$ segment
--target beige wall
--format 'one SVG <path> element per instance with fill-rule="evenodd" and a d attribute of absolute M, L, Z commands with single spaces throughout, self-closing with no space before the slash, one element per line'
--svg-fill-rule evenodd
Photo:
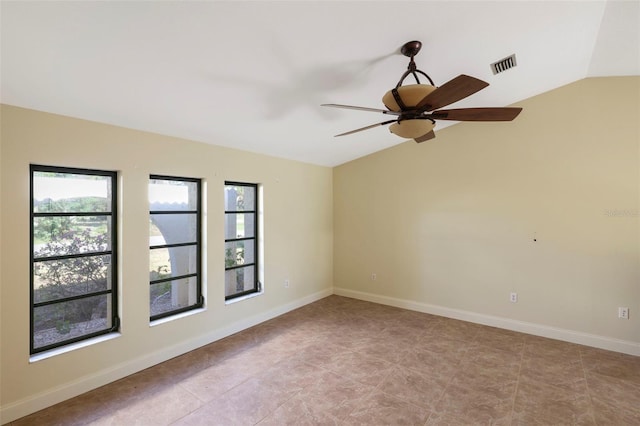
<path fill-rule="evenodd" d="M 640 355 L 640 230 L 639 226 L 640 158 L 640 77 L 586 79 L 518 103 L 525 111 L 512 123 L 464 123 L 437 131 L 436 139 L 420 144 L 406 143 L 334 168 L 334 287 L 336 293 L 619 350 Z M 631 308 L 631 320 L 617 319 L 617 309 L 621 306 Z M 518 303 L 509 303 L 510 292 L 518 292 Z"/>
<path fill-rule="evenodd" d="M 1 253 L 1 385 L 2 423 L 178 354 L 331 293 L 333 236 L 332 211 L 332 173 L 331 169 L 95 123 L 2 105 L 1 174 L 1 218 L 2 230 Z M 29 362 L 29 163 L 61 166 L 117 170 L 120 178 L 120 313 L 122 324 L 120 337 L 33 363 Z M 148 207 L 147 189 L 149 173 L 203 178 L 205 182 L 205 224 L 206 311 L 151 327 L 149 323 L 148 280 Z M 225 180 L 256 182 L 264 186 L 265 294 L 230 305 L 224 304 L 223 185 Z M 284 289 L 284 278 L 290 278 L 291 288 Z"/>

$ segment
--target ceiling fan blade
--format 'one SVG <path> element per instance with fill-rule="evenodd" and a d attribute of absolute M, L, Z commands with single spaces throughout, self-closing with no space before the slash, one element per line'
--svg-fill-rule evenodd
<path fill-rule="evenodd" d="M 376 112 L 393 115 L 400 115 L 400 112 L 390 111 L 388 110 L 372 108 L 356 106 L 337 104 L 321 104 L 321 106 L 337 108 L 357 110 L 361 111 Z"/>
<path fill-rule="evenodd" d="M 433 130 L 415 139 L 414 138 L 415 142 L 419 143 L 435 138 L 436 135 L 435 134 Z"/>
<path fill-rule="evenodd" d="M 360 128 L 350 131 L 336 135 L 335 136 L 335 137 L 353 134 L 354 133 L 370 129 L 376 127 L 381 126 L 395 122 L 397 120 L 389 120 L 384 122 L 378 123 Z"/>
<path fill-rule="evenodd" d="M 470 108 L 443 110 L 435 111 L 431 113 L 431 118 L 439 120 L 472 121 L 510 121 L 517 117 L 522 110 L 520 107 L 510 107 L 498 108 L 487 107 L 483 108 Z"/>
<path fill-rule="evenodd" d="M 489 84 L 476 78 L 464 74 L 458 76 L 439 87 L 426 96 L 417 104 L 417 108 L 422 108 L 426 111 L 431 111 L 448 105 L 465 98 L 475 93 L 488 86 Z"/>

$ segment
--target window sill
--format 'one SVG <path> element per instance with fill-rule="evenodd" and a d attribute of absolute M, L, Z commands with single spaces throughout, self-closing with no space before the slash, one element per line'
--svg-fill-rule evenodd
<path fill-rule="evenodd" d="M 253 293 L 239 297 L 227 300 L 225 300 L 225 305 L 229 305 L 232 304 L 249 299 L 259 296 L 263 294 L 264 294 L 264 290 L 263 290 L 259 292 Z"/>
<path fill-rule="evenodd" d="M 159 319 L 150 322 L 150 327 L 153 327 L 159 325 L 179 319 L 200 313 L 206 311 L 206 308 L 197 308 L 199 309 L 194 309 L 174 315 Z"/>
<path fill-rule="evenodd" d="M 121 332 L 115 332 L 103 335 L 67 345 L 29 356 L 29 363 L 33 363 L 56 356 L 99 343 L 117 338 L 121 336 Z"/>

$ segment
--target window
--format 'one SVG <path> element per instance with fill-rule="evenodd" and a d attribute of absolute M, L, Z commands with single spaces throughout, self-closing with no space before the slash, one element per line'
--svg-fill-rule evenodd
<path fill-rule="evenodd" d="M 201 307 L 204 303 L 201 287 L 201 180 L 197 179 L 151 175 L 149 184 L 150 238 L 149 278 L 150 282 L 150 319 L 154 320 Z"/>
<path fill-rule="evenodd" d="M 117 199 L 116 172 L 31 165 L 30 172 L 31 227 L 30 232 L 31 256 L 31 290 L 30 353 L 34 354 L 117 330 L 119 326 L 117 311 L 117 269 L 116 265 L 117 229 L 116 205 Z"/>
<path fill-rule="evenodd" d="M 260 291 L 260 283 L 258 279 L 258 222 L 257 217 L 258 195 L 258 186 L 254 184 L 231 182 L 225 182 L 225 299 L 228 300 Z"/>

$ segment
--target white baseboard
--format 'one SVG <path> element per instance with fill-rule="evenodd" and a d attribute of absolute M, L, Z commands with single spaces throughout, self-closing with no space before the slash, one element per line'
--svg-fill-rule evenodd
<path fill-rule="evenodd" d="M 48 390 L 2 406 L 0 410 L 0 424 L 5 424 L 45 408 L 74 397 L 160 363 L 231 335 L 333 294 L 332 289 L 328 288 L 324 290 L 282 305 L 268 311 L 261 313 L 180 343 L 111 367 L 89 376 L 83 377 L 75 381 L 66 383 Z"/>
<path fill-rule="evenodd" d="M 632 355 L 640 356 L 640 343 L 553 327 L 501 317 L 482 314 L 422 303 L 409 300 L 396 298 L 341 288 L 334 288 L 334 294 L 347 297 L 420 312 L 496 327 L 569 342 Z"/>

